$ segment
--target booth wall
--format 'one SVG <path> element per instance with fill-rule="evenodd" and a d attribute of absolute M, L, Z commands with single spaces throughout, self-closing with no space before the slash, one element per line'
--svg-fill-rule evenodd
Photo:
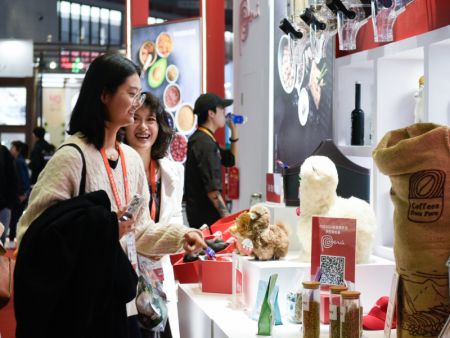
<path fill-rule="evenodd" d="M 247 2 L 251 11 L 256 11 L 256 0 L 233 0 L 233 28 L 235 39 L 233 50 L 234 58 L 234 112 L 248 116 L 248 122 L 244 125 L 239 127 L 239 152 L 237 165 L 240 170 L 240 198 L 234 205 L 234 210 L 248 209 L 250 196 L 254 192 L 262 192 L 265 200 L 265 175 L 268 171 L 272 152 L 272 133 L 270 124 L 273 118 L 270 109 L 270 84 L 272 80 L 270 76 L 271 53 L 273 44 L 272 40 L 271 17 L 272 9 L 270 0 L 259 1 L 259 15 L 250 22 L 247 28 L 248 37 L 243 42 L 240 35 L 243 27 L 242 8 Z"/>

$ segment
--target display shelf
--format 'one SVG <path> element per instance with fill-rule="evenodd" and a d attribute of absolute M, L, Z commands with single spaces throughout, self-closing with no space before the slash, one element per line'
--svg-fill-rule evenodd
<path fill-rule="evenodd" d="M 377 219 L 378 227 L 377 240 L 378 252 L 387 258 L 392 258 L 393 234 L 393 205 L 390 199 L 390 183 L 389 178 L 380 173 L 372 161 L 371 154 L 373 149 L 388 131 L 405 127 L 414 123 L 415 93 L 418 89 L 418 80 L 421 75 L 425 75 L 424 105 L 426 121 L 441 124 L 450 124 L 450 65 L 447 58 L 450 53 L 450 25 L 433 31 L 379 47 L 336 59 L 335 68 L 334 110 L 333 119 L 334 141 L 349 158 L 359 161 L 365 157 L 366 167 L 371 168 L 372 203 Z M 361 106 L 365 113 L 365 146 L 360 148 L 349 147 L 351 124 L 350 114 L 354 107 L 354 84 L 357 81 L 361 83 Z"/>
<path fill-rule="evenodd" d="M 178 291 L 178 306 L 180 322 L 180 338 L 230 338 L 257 337 L 257 321 L 252 320 L 244 310 L 233 307 L 231 295 L 203 293 L 198 284 L 180 284 Z M 297 324 L 293 324 L 283 319 L 283 325 L 273 326 L 272 337 L 277 338 L 298 338 L 301 334 L 301 325 Z M 380 338 L 384 337 L 384 331 L 363 331 L 363 338 Z M 328 326 L 322 324 L 320 338 L 329 338 Z M 396 337 L 396 332 L 393 330 L 391 337 Z"/>

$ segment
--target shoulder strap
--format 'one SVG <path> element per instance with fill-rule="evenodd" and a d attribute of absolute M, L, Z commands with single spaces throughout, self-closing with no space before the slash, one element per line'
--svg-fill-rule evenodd
<path fill-rule="evenodd" d="M 58 150 L 66 146 L 70 146 L 74 148 L 80 153 L 82 160 L 83 165 L 82 169 L 82 173 L 81 178 L 79 190 L 79 195 L 84 195 L 85 193 L 86 173 L 86 163 L 84 155 L 80 147 L 76 144 L 72 143 L 67 143 L 69 144 L 65 144 L 59 147 Z"/>

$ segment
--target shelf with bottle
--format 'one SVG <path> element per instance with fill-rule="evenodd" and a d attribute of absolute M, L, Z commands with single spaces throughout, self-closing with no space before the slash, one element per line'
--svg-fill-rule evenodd
<path fill-rule="evenodd" d="M 377 239 L 380 252 L 393 246 L 393 207 L 390 197 L 390 179 L 380 173 L 372 161 L 372 151 L 381 139 L 388 131 L 405 127 L 414 123 L 419 88 L 419 79 L 423 76 L 425 83 L 423 90 L 423 114 L 425 122 L 450 125 L 450 64 L 448 56 L 450 55 L 450 25 L 430 32 L 373 49 L 338 58 L 335 63 L 334 107 L 333 120 L 334 140 L 344 154 L 350 158 L 362 161 L 365 156 L 366 167 L 371 167 L 372 202 L 379 226 Z M 365 132 L 363 146 L 351 146 L 351 113 L 355 106 L 355 82 L 361 82 L 361 107 L 364 112 L 365 120 L 364 126 Z"/>

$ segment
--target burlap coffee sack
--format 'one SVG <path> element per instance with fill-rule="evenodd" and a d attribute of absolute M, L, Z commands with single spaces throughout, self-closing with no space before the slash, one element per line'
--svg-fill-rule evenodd
<path fill-rule="evenodd" d="M 394 204 L 394 248 L 397 270 L 400 275 L 398 298 L 397 337 L 437 337 L 445 321 L 450 314 L 448 273 L 445 263 L 450 254 L 450 130 L 448 126 L 441 126 L 429 123 L 419 123 L 406 128 L 392 131 L 386 134 L 373 152 L 373 158 L 381 172 L 391 178 L 391 197 Z"/>

